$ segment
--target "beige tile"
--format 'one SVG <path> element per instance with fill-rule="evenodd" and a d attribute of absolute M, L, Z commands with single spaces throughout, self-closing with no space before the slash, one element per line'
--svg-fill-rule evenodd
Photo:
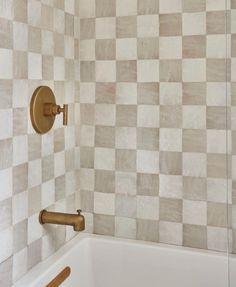
<path fill-rule="evenodd" d="M 183 104 L 186 105 L 205 105 L 206 101 L 206 84 L 204 83 L 184 83 L 183 86 Z"/>
<path fill-rule="evenodd" d="M 203 130 L 185 129 L 183 131 L 183 151 L 186 152 L 206 152 L 206 143 L 207 141 L 206 136 L 206 132 Z"/>
<path fill-rule="evenodd" d="M 183 242 L 184 246 L 188 246 L 189 247 L 206 249 L 207 247 L 207 228 L 204 226 L 192 225 L 184 224 L 183 227 Z"/>
<path fill-rule="evenodd" d="M 105 147 L 110 148 L 115 147 L 115 131 L 114 127 L 96 126 L 95 131 L 95 146 L 98 147 Z"/>
<path fill-rule="evenodd" d="M 184 13 L 183 16 L 183 35 L 202 35 L 206 34 L 206 16 L 205 12 L 200 12 L 196 13 Z"/>
<path fill-rule="evenodd" d="M 163 221 L 178 222 L 182 222 L 182 200 L 177 199 L 161 198 L 160 199 L 160 220 Z"/>
<path fill-rule="evenodd" d="M 119 126 L 132 127 L 136 127 L 137 125 L 137 107 L 135 106 L 129 105 L 131 106 L 123 105 L 117 105 L 116 110 L 116 125 Z"/>
<path fill-rule="evenodd" d="M 96 170 L 95 173 L 95 189 L 97 192 L 110 193 L 114 193 L 115 191 L 115 173 L 112 171 Z"/>
<path fill-rule="evenodd" d="M 115 220 L 114 216 L 107 215 L 103 215 L 95 214 L 94 217 L 94 233 L 97 234 L 114 236 L 115 228 Z"/>
<path fill-rule="evenodd" d="M 158 83 L 138 83 L 137 89 L 138 93 L 138 104 L 146 104 L 155 105 L 159 103 L 159 87 Z"/>
<path fill-rule="evenodd" d="M 216 11 L 212 12 L 207 12 L 206 22 L 207 26 L 207 34 L 223 34 L 225 33 L 226 25 L 226 16 L 224 11 Z"/>
<path fill-rule="evenodd" d="M 199 200 L 206 201 L 207 195 L 207 190 L 206 180 L 205 178 L 189 177 L 183 177 L 183 195 L 184 199 L 195 200 Z"/>
<path fill-rule="evenodd" d="M 162 152 L 161 150 L 160 155 L 160 173 L 163 174 L 179 175 L 182 174 L 182 160 L 181 153 L 175 152 Z"/>
<path fill-rule="evenodd" d="M 198 12 L 205 11 L 206 7 L 206 0 L 201 0 L 197 1 L 193 0 L 183 0 L 183 4 L 182 2 L 183 8 L 183 12 L 188 13 L 194 12 Z"/>
<path fill-rule="evenodd" d="M 91 39 L 95 38 L 95 19 L 91 18 L 87 19 L 81 19 L 80 24 L 80 39 L 83 40 L 87 39 Z"/>
<path fill-rule="evenodd" d="M 141 59 L 158 59 L 159 55 L 159 42 L 157 38 L 140 38 L 142 39 L 138 39 L 138 58 Z"/>
<path fill-rule="evenodd" d="M 227 204 L 217 203 L 208 202 L 207 206 L 207 210 L 208 216 L 207 215 L 208 222 L 207 222 L 209 226 L 222 227 L 226 227 L 228 226 L 227 217 L 227 211 L 228 213 Z"/>
<path fill-rule="evenodd" d="M 227 123 L 226 116 L 226 111 L 225 107 L 207 107 L 207 129 L 226 129 L 226 121 Z"/>
<path fill-rule="evenodd" d="M 116 32 L 117 38 L 136 38 L 137 34 L 137 30 L 136 17 L 134 16 L 126 16 L 124 17 L 117 17 Z"/>
<path fill-rule="evenodd" d="M 116 56 L 115 41 L 113 40 L 108 40 L 104 39 L 106 40 L 96 40 L 96 45 L 95 50 L 96 56 L 96 60 L 114 60 Z"/>
<path fill-rule="evenodd" d="M 137 80 L 137 62 L 135 61 L 117 61 L 116 70 L 117 82 L 136 82 Z"/>
<path fill-rule="evenodd" d="M 111 104 L 115 103 L 116 89 L 116 84 L 112 83 L 97 83 L 96 86 L 96 103 L 103 104 Z"/>
<path fill-rule="evenodd" d="M 136 218 L 136 198 L 135 196 L 120 194 L 116 194 L 115 203 L 115 212 L 116 216 L 132 218 Z"/>
<path fill-rule="evenodd" d="M 116 1 L 114 0 L 97 0 L 96 3 L 96 17 L 111 17 L 116 15 Z"/>
<path fill-rule="evenodd" d="M 159 10 L 159 0 L 138 0 L 138 14 L 158 14 Z"/>
<path fill-rule="evenodd" d="M 221 178 L 226 178 L 227 176 L 228 169 L 227 168 L 227 157 L 223 154 L 208 154 L 207 157 L 207 173 L 208 177 Z"/>
<path fill-rule="evenodd" d="M 160 109 L 160 127 L 163 128 L 182 128 L 182 108 L 179 106 L 161 106 Z"/>
<path fill-rule="evenodd" d="M 186 36 L 184 37 L 183 38 L 183 58 L 205 58 L 206 56 L 206 37 L 204 36 Z"/>
<path fill-rule="evenodd" d="M 136 171 L 136 152 L 132 150 L 118 149 L 116 151 L 116 170 L 120 171 L 129 172 Z"/>
<path fill-rule="evenodd" d="M 208 59 L 207 62 L 207 81 L 210 82 L 225 82 L 227 76 L 229 76 L 229 70 L 227 71 L 226 68 L 227 66 L 228 68 L 230 67 L 226 65 L 226 63 L 224 59 Z M 226 70 L 227 72 L 226 74 Z"/>
<path fill-rule="evenodd" d="M 27 21 L 27 1 L 25 0 L 21 0 L 17 1 L 14 1 L 13 4 L 14 16 L 14 20 L 17 21 L 26 23 Z"/>
<path fill-rule="evenodd" d="M 159 238 L 160 242 L 167 243 L 167 244 L 182 245 L 183 243 L 183 229 L 182 224 L 173 222 L 169 222 L 161 221 L 159 223 Z"/>
<path fill-rule="evenodd" d="M 159 237 L 158 230 L 159 230 L 158 221 L 154 220 L 138 219 L 137 222 L 137 239 L 140 240 L 150 241 L 154 242 L 158 242 L 159 241 Z"/>
<path fill-rule="evenodd" d="M 93 168 L 94 166 L 94 149 L 89 147 L 81 147 L 81 158 L 80 160 L 82 169 L 83 168 Z"/>
<path fill-rule="evenodd" d="M 162 14 L 164 15 L 160 15 L 160 36 L 176 36 L 181 35 L 182 31 L 182 23 L 181 14 Z"/>
<path fill-rule="evenodd" d="M 150 174 L 145 174 L 139 173 L 137 179 L 137 194 L 139 195 L 154 196 L 158 196 L 159 184 L 159 179 L 158 175 Z"/>
<path fill-rule="evenodd" d="M 81 61 L 80 70 L 81 78 L 81 82 L 94 82 L 95 80 L 95 62 L 91 61 L 86 61 L 82 62 Z"/>
<path fill-rule="evenodd" d="M 3 48 L 9 48 L 7 49 L 13 48 L 13 23 L 10 21 L 6 19 L 1 18 L 0 20 L 1 42 L 0 47 Z"/>
<path fill-rule="evenodd" d="M 137 131 L 137 147 L 138 149 L 149 150 L 158 150 L 159 148 L 159 130 L 154 128 L 138 128 Z"/>
<path fill-rule="evenodd" d="M 181 82 L 182 80 L 182 64 L 180 60 L 160 60 L 160 81 L 163 82 Z"/>

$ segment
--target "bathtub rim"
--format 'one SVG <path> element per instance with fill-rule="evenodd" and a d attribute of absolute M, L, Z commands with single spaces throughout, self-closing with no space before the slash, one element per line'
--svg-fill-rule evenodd
<path fill-rule="evenodd" d="M 24 275 L 14 283 L 13 283 L 12 287 L 21 287 L 30 286 L 37 283 L 40 279 L 44 277 L 46 272 L 50 272 L 55 266 L 57 261 L 62 258 L 67 256 L 67 254 L 71 252 L 77 248 L 78 244 L 87 244 L 92 241 L 101 241 L 111 243 L 121 243 L 125 245 L 140 246 L 147 248 L 153 248 L 161 250 L 173 250 L 174 252 L 181 253 L 196 254 L 204 256 L 209 256 L 219 258 L 220 260 L 224 259 L 228 263 L 230 259 L 234 263 L 230 265 L 236 267 L 236 254 L 229 254 L 225 252 L 221 252 L 209 250 L 193 248 L 189 247 L 173 245 L 155 242 L 151 242 L 138 240 L 121 238 L 110 236 L 99 235 L 87 233 L 84 232 L 77 235 L 66 243 L 54 253 L 44 260 L 39 263 L 31 269 Z"/>

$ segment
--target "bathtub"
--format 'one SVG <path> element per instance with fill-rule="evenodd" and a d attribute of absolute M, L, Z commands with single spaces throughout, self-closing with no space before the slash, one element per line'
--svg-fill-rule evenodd
<path fill-rule="evenodd" d="M 64 246 L 56 253 L 43 262 L 36 266 L 21 279 L 12 286 L 17 287 L 44 287 L 66 267 L 70 267 L 71 271 L 70 276 L 59 286 L 68 287 L 175 287 L 228 287 L 228 258 L 224 254 L 179 247 L 128 240 L 116 239 L 103 236 L 89 235 L 82 233 L 73 239 Z M 232 268 L 236 272 L 235 258 L 232 258 Z"/>

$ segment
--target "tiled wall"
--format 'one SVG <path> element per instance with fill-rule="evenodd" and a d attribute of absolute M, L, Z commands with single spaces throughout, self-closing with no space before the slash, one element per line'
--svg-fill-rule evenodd
<path fill-rule="evenodd" d="M 226 39 L 225 35 L 226 25 L 225 0 L 121 0 L 80 0 L 80 93 L 81 147 L 80 192 L 82 209 L 86 211 L 91 228 L 95 233 L 188 246 L 221 251 L 227 251 L 227 184 L 226 131 L 227 127 L 226 114 L 226 65 Z"/>
<path fill-rule="evenodd" d="M 75 200 L 77 189 L 76 162 L 77 145 L 76 136 L 78 124 L 78 117 L 75 112 L 78 108 L 79 72 L 78 51 L 79 23 L 77 15 L 78 9 L 78 1 L 70 0 L 44 0 L 40 1 L 32 0 L 0 0 L 0 187 L 0 286 L 8 287 L 36 264 L 50 255 L 74 235 L 72 228 L 48 226 L 42 228 L 38 221 L 38 213 L 43 207 L 51 210 L 75 212 L 76 208 Z M 40 85 L 47 85 L 54 89 L 58 104 L 69 103 L 69 124 L 66 128 L 62 126 L 62 116 L 58 117 L 52 131 L 42 136 L 36 134 L 32 128 L 29 118 L 29 104 L 32 93 Z"/>

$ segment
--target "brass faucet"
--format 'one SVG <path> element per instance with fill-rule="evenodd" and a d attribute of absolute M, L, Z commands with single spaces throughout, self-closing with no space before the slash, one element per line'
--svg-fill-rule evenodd
<path fill-rule="evenodd" d="M 65 225 L 69 225 L 73 226 L 75 232 L 76 231 L 81 231 L 85 229 L 85 219 L 83 215 L 81 215 L 81 210 L 77 210 L 77 213 L 79 214 L 73 214 L 54 212 L 49 212 L 46 210 L 42 210 L 39 215 L 39 222 L 42 224 L 54 224 Z"/>

